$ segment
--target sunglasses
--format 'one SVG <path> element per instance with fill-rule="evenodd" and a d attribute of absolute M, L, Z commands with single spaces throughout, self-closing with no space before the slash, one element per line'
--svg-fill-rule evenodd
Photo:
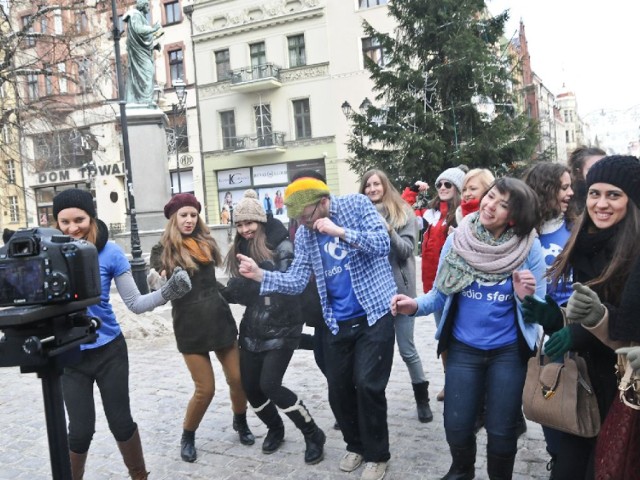
<path fill-rule="evenodd" d="M 312 219 L 316 212 L 318 207 L 322 200 L 321 200 L 316 203 L 316 204 L 314 208 L 310 214 L 308 215 L 302 215 L 298 217 L 299 224 L 300 223 L 305 224 L 308 222 Z"/>
<path fill-rule="evenodd" d="M 436 183 L 436 189 L 439 189 L 443 187 L 444 185 L 444 188 L 448 189 L 452 188 L 452 183 L 451 183 L 447 181 L 444 181 Z"/>

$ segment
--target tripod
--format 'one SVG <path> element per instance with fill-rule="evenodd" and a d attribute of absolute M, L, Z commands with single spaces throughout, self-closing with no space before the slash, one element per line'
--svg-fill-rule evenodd
<path fill-rule="evenodd" d="M 66 480 L 71 478 L 71 468 L 69 456 L 66 422 L 61 383 L 61 377 L 65 366 L 71 364 L 79 357 L 81 344 L 93 342 L 97 337 L 96 331 L 99 326 L 99 320 L 87 316 L 85 307 L 99 302 L 99 297 L 91 299 L 56 305 L 11 308 L 0 312 L 0 329 L 5 333 L 0 343 L 0 367 L 19 366 L 21 373 L 35 373 L 41 379 L 52 475 L 53 480 Z"/>

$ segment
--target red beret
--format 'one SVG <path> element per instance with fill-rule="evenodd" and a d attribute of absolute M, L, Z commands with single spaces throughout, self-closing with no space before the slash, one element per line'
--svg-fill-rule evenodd
<path fill-rule="evenodd" d="M 195 207 L 199 214 L 201 211 L 201 204 L 193 194 L 187 193 L 180 193 L 173 196 L 169 202 L 165 205 L 164 210 L 164 214 L 167 219 L 170 219 L 173 214 L 183 207 L 188 206 Z"/>

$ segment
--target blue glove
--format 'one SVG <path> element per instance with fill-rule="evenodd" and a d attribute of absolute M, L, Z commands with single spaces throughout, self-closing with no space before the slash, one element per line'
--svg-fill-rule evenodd
<path fill-rule="evenodd" d="M 564 323 L 562 312 L 560 308 L 550 295 L 545 295 L 545 303 L 528 294 L 522 302 L 523 320 L 527 323 L 537 323 L 541 325 L 545 331 L 550 333 L 555 332 L 562 328 Z"/>
<path fill-rule="evenodd" d="M 551 335 L 549 339 L 544 346 L 544 353 L 554 361 L 558 360 L 573 347 L 573 341 L 571 331 L 569 327 L 566 326 Z"/>

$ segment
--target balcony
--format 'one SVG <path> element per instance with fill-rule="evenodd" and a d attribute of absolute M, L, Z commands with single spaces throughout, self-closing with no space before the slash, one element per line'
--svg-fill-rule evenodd
<path fill-rule="evenodd" d="M 274 153 L 284 153 L 286 150 L 284 143 L 285 132 L 272 132 L 264 135 L 248 136 L 239 136 L 234 139 L 234 152 L 250 156 L 255 156 Z"/>
<path fill-rule="evenodd" d="M 245 92 L 247 93 L 272 89 L 281 87 L 280 74 L 280 67 L 269 63 L 260 65 L 245 67 L 231 72 L 231 82 L 230 89 L 239 92 Z"/>

